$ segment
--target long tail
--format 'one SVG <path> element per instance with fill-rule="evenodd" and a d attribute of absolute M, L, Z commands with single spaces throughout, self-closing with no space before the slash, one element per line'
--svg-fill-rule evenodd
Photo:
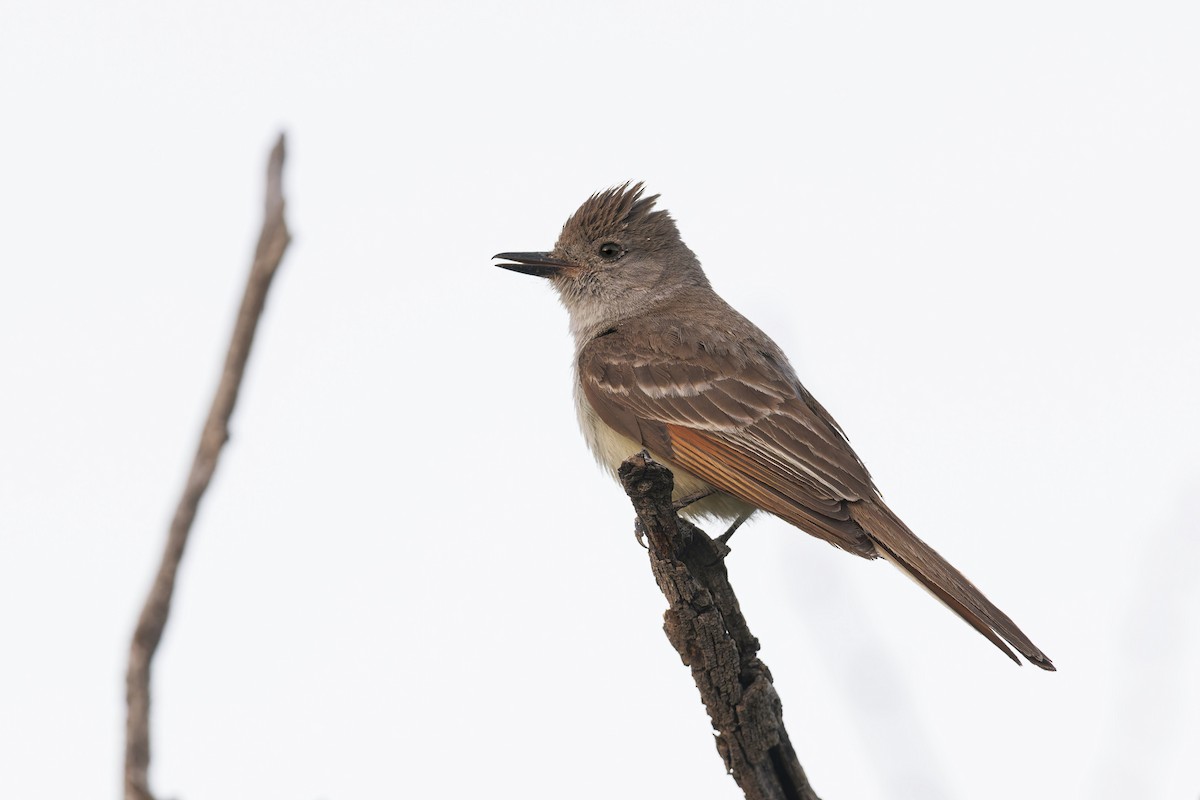
<path fill-rule="evenodd" d="M 1054 671 L 1055 667 L 1047 656 L 1039 650 L 1009 617 L 993 604 L 961 573 L 918 537 L 889 509 L 879 501 L 864 500 L 850 504 L 850 515 L 867 533 L 882 557 L 890 561 L 940 600 L 1016 662 L 1021 663 L 1005 643 L 1016 649 L 1031 663 L 1045 670 Z"/>

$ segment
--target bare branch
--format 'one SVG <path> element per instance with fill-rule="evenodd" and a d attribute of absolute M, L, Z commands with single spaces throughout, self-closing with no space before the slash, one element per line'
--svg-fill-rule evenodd
<path fill-rule="evenodd" d="M 254 258 L 221 375 L 190 472 L 170 526 L 161 563 L 138 620 L 132 640 L 126 679 L 127 715 L 124 776 L 126 800 L 154 800 L 147 781 L 150 756 L 149 721 L 151 664 L 168 619 L 176 576 L 199 505 L 215 471 L 221 449 L 229 437 L 228 426 L 236 401 L 256 330 L 271 283 L 290 239 L 284 216 L 285 204 L 282 192 L 282 172 L 286 145 L 282 133 L 269 156 L 264 219 Z"/>
<path fill-rule="evenodd" d="M 818 800 L 794 752 L 782 720 L 782 705 L 767 667 L 757 656 L 759 642 L 750 632 L 728 578 L 723 560 L 729 549 L 689 523 L 678 518 L 672 504 L 673 475 L 644 452 L 625 461 L 619 469 L 620 479 L 634 506 L 640 524 L 648 539 L 652 571 L 669 604 L 663 626 L 668 638 L 690 669 L 717 735 L 716 744 L 726 766 L 748 800 Z"/>

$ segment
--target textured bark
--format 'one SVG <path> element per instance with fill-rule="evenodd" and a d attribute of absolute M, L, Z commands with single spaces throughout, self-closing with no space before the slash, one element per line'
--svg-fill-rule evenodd
<path fill-rule="evenodd" d="M 282 192 L 282 172 L 285 150 L 282 134 L 271 152 L 268 164 L 264 221 L 222 373 L 181 498 L 171 523 L 162 559 L 133 634 L 126 677 L 127 717 L 124 780 L 126 800 L 154 800 L 147 781 L 150 758 L 149 724 L 151 664 L 168 620 L 176 576 L 199 504 L 213 476 L 222 447 L 229 438 L 228 424 L 233 412 L 258 323 L 265 304 L 267 293 L 290 239 L 284 216 L 285 203 Z"/>
<path fill-rule="evenodd" d="M 750 632 L 730 583 L 723 560 L 729 549 L 675 514 L 671 499 L 673 477 L 669 469 L 653 460 L 644 452 L 625 461 L 618 471 L 622 484 L 633 503 L 642 533 L 646 533 L 653 575 L 669 603 L 663 630 L 691 672 L 716 733 L 716 745 L 727 769 L 749 800 L 818 800 L 794 752 L 782 720 L 782 705 L 767 667 L 757 656 L 759 642 Z"/>

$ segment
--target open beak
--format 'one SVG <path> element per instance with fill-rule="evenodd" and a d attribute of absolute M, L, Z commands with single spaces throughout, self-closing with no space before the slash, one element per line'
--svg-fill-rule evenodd
<path fill-rule="evenodd" d="M 549 252 L 503 252 L 492 257 L 496 259 L 505 259 L 514 263 L 502 263 L 495 265 L 503 268 L 522 273 L 542 277 L 551 277 L 577 265 L 552 256 Z"/>

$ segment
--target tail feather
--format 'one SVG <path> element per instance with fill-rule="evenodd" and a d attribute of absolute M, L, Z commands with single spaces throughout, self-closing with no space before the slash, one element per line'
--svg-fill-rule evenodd
<path fill-rule="evenodd" d="M 850 505 L 850 515 L 866 532 L 884 558 L 892 562 L 1019 664 L 1019 660 L 1005 643 L 1012 646 L 1034 665 L 1053 672 L 1055 667 L 1047 656 L 1039 650 L 1009 617 L 993 604 L 961 573 L 918 537 L 889 509 L 878 501 L 863 500 Z"/>

